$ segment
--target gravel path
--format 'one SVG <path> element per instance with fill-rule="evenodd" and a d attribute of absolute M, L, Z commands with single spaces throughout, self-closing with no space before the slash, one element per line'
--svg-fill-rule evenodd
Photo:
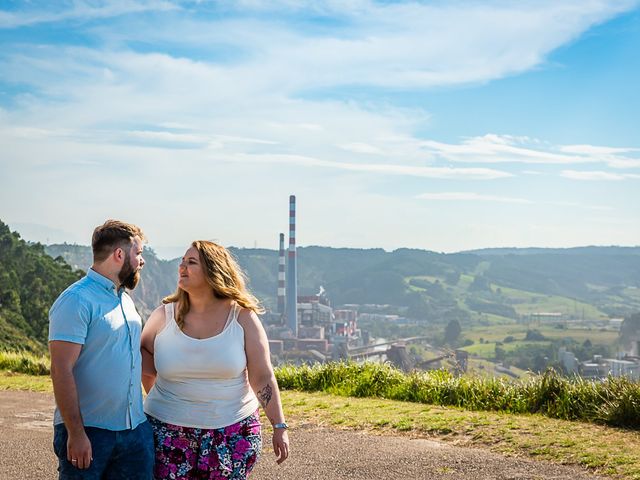
<path fill-rule="evenodd" d="M 290 459 L 281 466 L 276 465 L 267 437 L 263 454 L 251 479 L 310 480 L 355 479 L 360 480 L 383 479 L 502 479 L 555 479 L 578 480 L 605 478 L 592 475 L 577 467 L 562 466 L 546 462 L 504 456 L 480 449 L 461 448 L 435 441 L 397 436 L 379 436 L 358 432 L 321 429 L 309 425 L 291 429 L 292 450 Z M 56 461 L 51 447 L 53 400 L 52 394 L 27 392 L 0 391 L 0 479 L 51 480 L 56 479 Z"/>

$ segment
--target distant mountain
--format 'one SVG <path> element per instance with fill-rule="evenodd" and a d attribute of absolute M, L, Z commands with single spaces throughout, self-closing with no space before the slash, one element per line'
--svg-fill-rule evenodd
<path fill-rule="evenodd" d="M 323 288 L 334 305 L 357 303 L 362 311 L 373 309 L 402 314 L 414 319 L 439 323 L 455 320 L 471 322 L 501 317 L 515 319 L 537 312 L 560 312 L 569 318 L 600 318 L 608 316 L 626 316 L 640 311 L 640 247 L 586 247 L 567 249 L 488 249 L 450 254 L 414 249 L 400 249 L 390 252 L 380 249 L 354 249 L 311 246 L 298 248 L 298 291 L 300 295 L 314 294 Z M 33 349 L 42 347 L 46 337 L 46 312 L 58 293 L 81 275 L 77 270 L 86 270 L 93 260 L 89 246 L 58 244 L 44 246 L 26 243 L 0 222 L 0 348 L 15 345 Z M 140 285 L 132 294 L 144 318 L 175 288 L 179 259 L 161 260 L 149 248 L 144 255 L 146 262 Z M 276 305 L 278 251 L 263 249 L 229 248 L 248 276 L 250 289 L 269 309 Z M 364 304 L 388 305 L 386 307 L 368 307 Z"/>
<path fill-rule="evenodd" d="M 66 242 L 69 243 L 77 242 L 79 240 L 76 235 L 66 231 L 54 228 L 41 224 L 31 223 L 9 222 L 8 224 L 11 230 L 19 232 L 22 239 L 28 242 L 33 243 L 49 244 Z"/>
<path fill-rule="evenodd" d="M 141 315 L 145 318 L 161 303 L 162 298 L 173 292 L 176 287 L 178 260 L 168 261 L 158 259 L 153 250 L 147 249 L 144 253 L 145 265 L 142 271 L 140 283 L 136 289 L 130 292 Z M 45 246 L 45 251 L 52 257 L 61 257 L 74 268 L 85 271 L 92 265 L 92 252 L 90 246 L 61 244 Z"/>
<path fill-rule="evenodd" d="M 323 287 L 334 304 L 388 304 L 407 309 L 410 315 L 422 318 L 439 319 L 454 318 L 465 319 L 469 312 L 514 314 L 511 305 L 521 302 L 522 298 L 509 298 L 508 288 L 539 295 L 564 297 L 567 302 L 585 302 L 606 315 L 624 315 L 640 309 L 640 248 L 618 247 L 587 247 L 568 249 L 495 249 L 449 254 L 413 249 L 400 249 L 390 252 L 380 249 L 354 249 L 311 246 L 298 248 L 298 287 L 300 296 L 313 294 Z M 248 275 L 250 288 L 267 307 L 274 308 L 276 301 L 278 252 L 273 250 L 240 248 L 229 248 Z M 150 250 L 145 253 L 146 265 L 143 270 L 141 286 L 133 292 L 143 313 L 149 313 L 164 296 L 174 290 L 179 259 L 161 260 Z M 53 256 L 61 256 L 72 265 L 86 269 L 92 260 L 89 247 L 70 245 L 50 245 L 45 250 Z M 496 288 L 501 288 L 502 298 L 494 295 Z"/>
<path fill-rule="evenodd" d="M 465 253 L 484 256 L 497 255 L 515 255 L 550 254 L 582 255 L 592 253 L 592 254 L 605 255 L 607 254 L 618 255 L 622 253 L 640 255 L 640 247 L 601 246 L 585 246 L 583 247 L 559 248 L 541 248 L 537 247 L 519 248 L 489 248 L 465 251 L 460 253 Z"/>

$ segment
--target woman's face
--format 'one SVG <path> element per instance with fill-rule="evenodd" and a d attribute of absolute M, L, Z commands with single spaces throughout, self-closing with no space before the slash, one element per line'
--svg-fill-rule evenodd
<path fill-rule="evenodd" d="M 179 275 L 178 282 L 178 287 L 188 292 L 190 290 L 202 288 L 203 286 L 207 285 L 205 274 L 199 254 L 196 248 L 192 246 L 188 249 L 183 257 L 178 270 Z"/>

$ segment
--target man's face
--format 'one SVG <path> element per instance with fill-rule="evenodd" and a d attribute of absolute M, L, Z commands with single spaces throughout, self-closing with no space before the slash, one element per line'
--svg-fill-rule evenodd
<path fill-rule="evenodd" d="M 118 277 L 122 286 L 132 291 L 137 285 L 140 279 L 140 272 L 144 265 L 144 260 L 142 256 L 143 248 L 143 243 L 139 237 L 135 237 L 129 249 L 125 249 L 125 257 L 124 262 L 120 271 Z"/>

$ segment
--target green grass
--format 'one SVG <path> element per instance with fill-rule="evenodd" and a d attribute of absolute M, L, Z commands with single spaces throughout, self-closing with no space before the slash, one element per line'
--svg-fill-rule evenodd
<path fill-rule="evenodd" d="M 0 370 L 4 370 L 19 373 L 23 373 L 33 375 L 48 375 L 50 370 L 50 362 L 48 357 L 44 355 L 38 356 L 23 352 L 14 352 L 0 351 Z"/>
<path fill-rule="evenodd" d="M 490 359 L 495 359 L 495 343 L 484 343 L 482 344 L 475 344 L 470 346 L 462 347 L 462 350 L 467 351 L 470 355 L 474 355 L 481 358 Z M 521 347 L 532 346 L 546 347 L 551 342 L 541 341 L 536 342 L 530 341 L 513 341 L 515 342 L 503 343 L 500 347 L 506 352 L 510 352 L 516 350 Z"/>
<path fill-rule="evenodd" d="M 48 392 L 52 392 L 52 388 L 51 381 L 49 376 L 31 375 L 0 370 L 0 390 L 16 390 L 25 391 Z"/>
<path fill-rule="evenodd" d="M 550 340 L 566 338 L 571 338 L 580 343 L 588 339 L 594 344 L 612 345 L 615 344 L 618 338 L 618 332 L 612 331 L 603 331 L 595 329 L 575 328 L 558 329 L 550 325 L 530 325 L 512 322 L 503 324 L 498 329 L 494 325 L 490 326 L 483 326 L 479 325 L 471 328 L 463 328 L 462 334 L 464 338 L 472 339 L 476 344 L 482 339 L 487 342 L 503 341 L 505 337 L 512 336 L 517 340 L 524 340 L 527 330 L 531 329 L 538 331 Z"/>
<path fill-rule="evenodd" d="M 609 317 L 594 305 L 558 295 L 549 295 L 512 288 L 492 283 L 490 288 L 496 295 L 499 288 L 501 295 L 501 300 L 495 299 L 512 305 L 518 315 L 526 316 L 532 313 L 543 312 L 557 312 L 562 313 L 567 317 L 583 317 L 594 320 Z M 461 274 L 459 281 L 455 286 L 447 285 L 443 277 L 427 275 L 405 277 L 405 282 L 409 291 L 424 291 L 424 289 L 409 284 L 410 280 L 415 279 L 425 280 L 433 283 L 438 280 L 449 292 L 452 297 L 458 299 L 458 307 L 474 315 L 478 313 L 469 309 L 462 299 L 469 294 L 474 295 L 469 289 L 476 276 L 467 274 Z M 489 314 L 483 314 L 482 319 L 493 324 L 500 324 L 509 323 L 510 319 Z M 624 291 L 627 299 L 632 300 L 636 297 L 640 298 L 640 289 L 628 289 Z M 624 303 L 622 297 L 620 301 Z"/>
<path fill-rule="evenodd" d="M 285 390 L 282 394 L 284 407 L 289 423 L 295 426 L 291 437 L 295 439 L 295 427 L 302 424 L 343 429 L 355 429 L 374 434 L 391 434 L 433 438 L 454 443 L 458 446 L 487 448 L 500 453 L 519 456 L 526 455 L 565 464 L 576 464 L 592 469 L 596 472 L 625 479 L 640 479 L 640 434 L 637 432 L 596 425 L 548 418 L 538 415 L 516 415 L 497 412 L 474 412 L 450 407 L 430 406 L 383 399 L 348 398 L 322 393 L 305 393 Z"/>
<path fill-rule="evenodd" d="M 304 366 L 283 366 L 276 369 L 276 375 L 282 389 L 314 392 L 319 391 L 337 395 L 357 397 L 376 397 L 428 404 L 459 407 L 471 410 L 500 411 L 510 413 L 535 413 L 566 420 L 579 420 L 640 430 L 640 385 L 625 378 L 610 378 L 602 382 L 590 381 L 579 378 L 571 379 L 564 378 L 552 371 L 515 381 L 492 377 L 456 376 L 443 370 L 405 374 L 386 364 L 329 363 L 324 365 Z"/>
<path fill-rule="evenodd" d="M 495 291 L 500 288 L 502 295 L 519 303 L 513 305 L 518 314 L 525 315 L 538 312 L 559 312 L 568 315 L 581 316 L 583 313 L 585 317 L 593 319 L 604 318 L 608 316 L 592 305 L 584 302 L 576 301 L 571 298 L 553 295 L 548 295 L 510 288 L 492 284 L 492 290 Z"/>

